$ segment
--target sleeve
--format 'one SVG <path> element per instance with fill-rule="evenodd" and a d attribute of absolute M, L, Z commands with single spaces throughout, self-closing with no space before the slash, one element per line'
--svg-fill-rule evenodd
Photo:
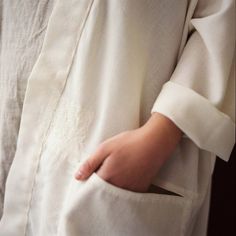
<path fill-rule="evenodd" d="M 182 35 L 186 34 L 186 38 L 174 71 L 169 81 L 164 84 L 151 109 L 151 113 L 156 112 L 161 113 L 173 121 L 183 132 L 185 137 L 189 138 L 200 148 L 206 150 L 215 154 L 225 161 L 228 161 L 235 142 L 235 96 L 234 88 L 235 76 L 234 70 L 235 62 L 235 25 L 234 0 L 199 0 L 197 1 L 191 1 L 186 19 L 185 28 Z M 191 15 L 188 20 L 189 13 Z"/>

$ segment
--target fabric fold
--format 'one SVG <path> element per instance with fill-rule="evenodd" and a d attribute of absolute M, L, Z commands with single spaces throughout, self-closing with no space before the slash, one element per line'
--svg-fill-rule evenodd
<path fill-rule="evenodd" d="M 164 85 L 162 90 L 155 102 L 152 109 L 151 113 L 156 112 L 161 113 L 171 119 L 184 133 L 188 137 L 194 141 L 200 148 L 214 153 L 227 162 L 234 145 L 234 133 L 235 125 L 231 118 L 216 108 L 205 98 L 201 96 L 194 91 L 188 88 L 170 81 Z"/>

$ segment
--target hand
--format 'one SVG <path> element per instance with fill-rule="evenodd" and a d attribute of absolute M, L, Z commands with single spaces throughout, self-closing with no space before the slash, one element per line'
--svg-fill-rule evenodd
<path fill-rule="evenodd" d="M 181 137 L 181 131 L 174 123 L 164 116 L 158 113 L 154 113 L 145 125 L 139 128 L 122 132 L 106 140 L 98 146 L 94 154 L 86 160 L 75 175 L 75 178 L 79 180 L 85 180 L 95 171 L 104 180 L 116 186 L 129 190 L 137 192 L 147 192 L 152 180 L 156 175 L 158 171 L 174 149 Z"/>

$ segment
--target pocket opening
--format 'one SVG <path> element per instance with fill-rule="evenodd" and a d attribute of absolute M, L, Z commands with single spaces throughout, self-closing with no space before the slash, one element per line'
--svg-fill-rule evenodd
<path fill-rule="evenodd" d="M 125 189 L 114 185 L 106 181 L 94 172 L 90 178 L 90 180 L 96 184 L 99 184 L 99 188 L 103 188 L 107 191 L 116 195 L 120 197 L 131 199 L 138 201 L 158 201 L 161 199 L 164 201 L 177 201 L 181 203 L 182 204 L 184 200 L 184 197 L 168 190 L 160 190 L 161 188 L 159 190 L 160 193 L 154 192 L 156 193 L 148 192 L 137 192 Z M 170 194 L 165 194 L 168 193 Z"/>
<path fill-rule="evenodd" d="M 172 191 L 170 191 L 159 186 L 152 184 L 151 184 L 148 189 L 148 193 L 154 193 L 168 195 L 183 197 L 183 196 L 179 194 Z"/>

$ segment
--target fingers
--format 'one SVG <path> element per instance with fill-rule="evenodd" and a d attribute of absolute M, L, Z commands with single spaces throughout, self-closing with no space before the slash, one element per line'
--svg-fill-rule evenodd
<path fill-rule="evenodd" d="M 88 178 L 102 163 L 107 157 L 110 153 L 107 147 L 105 149 L 105 145 L 101 144 L 97 149 L 94 154 L 90 157 L 80 166 L 78 170 L 75 174 L 75 178 L 78 180 L 84 180 Z"/>

